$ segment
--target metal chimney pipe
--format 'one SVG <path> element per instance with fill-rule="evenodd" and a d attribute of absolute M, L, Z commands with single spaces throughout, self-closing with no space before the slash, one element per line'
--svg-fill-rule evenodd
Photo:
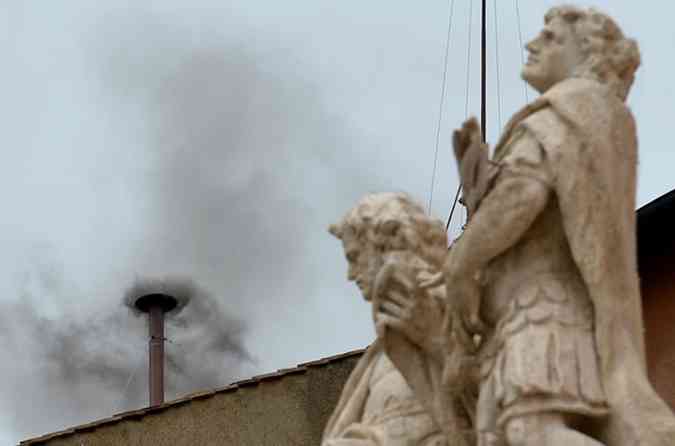
<path fill-rule="evenodd" d="M 148 314 L 149 336 L 149 403 L 150 407 L 158 406 L 164 403 L 164 344 L 165 340 L 164 331 L 164 321 L 165 313 L 174 309 L 177 305 L 177 299 L 169 295 L 158 293 L 146 294 L 137 298 L 134 304 L 137 309 Z"/>
<path fill-rule="evenodd" d="M 164 315 L 161 306 L 155 304 L 150 307 L 149 312 L 149 400 L 150 406 L 154 406 L 161 405 L 164 401 Z"/>

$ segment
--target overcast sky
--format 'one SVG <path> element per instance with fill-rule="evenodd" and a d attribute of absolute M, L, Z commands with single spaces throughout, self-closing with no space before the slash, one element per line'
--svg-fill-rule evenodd
<path fill-rule="evenodd" d="M 4 205 L 0 234 L 1 348 L 7 352 L 0 362 L 0 442 L 5 444 L 132 408 L 102 400 L 80 410 L 69 394 L 97 395 L 95 390 L 70 382 L 67 392 L 58 392 L 40 365 L 49 352 L 34 325 L 84 327 L 73 332 L 94 333 L 104 354 L 111 344 L 124 351 L 129 375 L 145 358 L 146 339 L 142 326 L 109 334 L 90 320 L 103 320 L 120 309 L 121 296 L 137 277 L 181 276 L 190 278 L 218 303 L 226 329 L 248 354 L 223 357 L 223 382 L 366 346 L 374 338 L 368 311 L 355 286 L 346 281 L 346 266 L 340 245 L 325 229 L 367 192 L 395 190 L 408 192 L 425 204 L 429 201 L 449 5 L 446 0 L 405 1 L 174 1 L 80 1 L 55 2 L 4 0 L 0 9 L 1 98 L 0 202 Z M 637 38 L 644 57 L 629 102 L 637 118 L 641 151 L 638 203 L 642 205 L 675 187 L 674 156 L 664 135 L 674 110 L 672 50 L 675 36 L 671 21 L 675 8 L 665 1 L 646 9 L 644 1 L 610 0 L 576 3 L 594 5 L 614 16 L 627 35 Z M 467 50 L 472 29 L 468 113 L 479 113 L 479 3 L 475 0 L 471 21 L 469 0 L 455 0 L 433 207 L 433 214 L 445 220 L 458 182 L 449 144 L 451 132 L 466 116 Z M 497 90 L 494 2 L 489 0 L 489 141 L 494 142 L 501 124 L 525 102 L 515 1 L 499 0 L 497 13 L 500 95 Z M 520 0 L 522 35 L 526 41 L 539 31 L 545 10 L 558 1 Z M 167 336 L 181 340 L 181 324 L 174 325 Z M 49 416 L 39 422 L 30 420 L 42 407 Z M 456 235 L 461 218 L 456 218 L 451 230 Z M 199 336 L 211 334 L 212 321 Z"/>

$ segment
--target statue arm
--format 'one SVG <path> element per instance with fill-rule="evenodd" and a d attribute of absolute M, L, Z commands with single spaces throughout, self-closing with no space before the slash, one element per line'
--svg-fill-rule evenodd
<path fill-rule="evenodd" d="M 449 253 L 444 269 L 449 301 L 464 301 L 462 311 L 473 318 L 468 324 L 476 329 L 479 298 L 477 275 L 490 261 L 515 245 L 546 206 L 551 192 L 551 175 L 547 165 L 544 152 L 536 139 L 528 131 L 522 131 L 516 140 L 512 142 L 507 155 L 500 161 L 501 170 L 492 187 L 483 200 L 461 236 L 453 245 Z"/>
<path fill-rule="evenodd" d="M 500 179 L 493 189 L 486 197 L 464 232 L 451 249 L 446 269 L 454 273 L 451 277 L 457 275 L 473 274 L 479 271 L 491 260 L 505 251 L 516 243 L 534 221 L 537 216 L 544 208 L 547 202 L 549 194 L 549 187 L 536 180 L 526 177 L 511 176 L 507 174 L 507 178 Z"/>

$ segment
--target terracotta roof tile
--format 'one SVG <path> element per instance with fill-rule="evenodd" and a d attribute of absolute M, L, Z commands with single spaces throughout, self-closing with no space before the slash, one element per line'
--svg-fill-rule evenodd
<path fill-rule="evenodd" d="M 237 381 L 233 383 L 239 387 L 243 387 L 248 386 L 255 385 L 259 384 L 257 380 L 253 378 L 250 378 L 238 381 Z"/>
<path fill-rule="evenodd" d="M 337 361 L 344 358 L 356 355 L 359 355 L 365 352 L 365 349 L 359 349 L 332 356 L 313 361 L 302 363 L 297 366 L 300 367 L 304 367 L 319 366 L 327 364 L 331 362 Z"/>
<path fill-rule="evenodd" d="M 277 374 L 280 376 L 282 375 L 299 374 L 305 373 L 307 372 L 307 368 L 303 366 L 300 366 L 292 368 L 287 368 L 278 370 Z"/>
<path fill-rule="evenodd" d="M 229 385 L 219 388 L 214 389 L 214 392 L 217 393 L 222 393 L 234 391 L 238 390 L 239 386 L 236 384 L 229 384 Z"/>

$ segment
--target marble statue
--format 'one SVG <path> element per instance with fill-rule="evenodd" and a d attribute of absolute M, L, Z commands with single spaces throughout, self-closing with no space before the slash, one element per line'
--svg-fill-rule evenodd
<path fill-rule="evenodd" d="M 416 286 L 419 281 L 429 280 L 439 273 L 446 255 L 447 238 L 442 222 L 427 217 L 422 208 L 403 194 L 386 193 L 367 195 L 337 224 L 331 226 L 330 232 L 341 240 L 349 266 L 348 279 L 356 283 L 365 299 L 372 303 L 372 314 L 378 338 L 366 351 L 345 385 L 341 398 L 325 429 L 322 446 L 452 446 L 469 445 L 461 435 L 472 432 L 467 415 L 458 408 L 460 398 L 436 399 L 434 391 L 442 387 L 440 377 L 448 343 L 444 286 L 429 286 L 423 289 Z M 448 401 L 456 405 L 449 408 L 433 408 L 434 403 Z M 448 442 L 448 428 L 458 432 L 456 441 Z M 434 414 L 443 414 L 440 419 Z"/>
<path fill-rule="evenodd" d="M 465 230 L 448 251 L 442 228 L 402 194 L 380 194 L 367 197 L 330 231 L 342 240 L 350 267 L 350 280 L 355 280 L 372 305 L 378 338 L 353 373 L 324 435 L 324 446 L 390 445 L 565 446 L 675 446 L 675 415 L 653 389 L 647 378 L 641 303 L 636 254 L 635 205 L 637 141 L 634 117 L 625 103 L 641 59 L 638 48 L 609 16 L 592 9 L 563 6 L 549 9 L 542 32 L 526 45 L 529 55 L 521 76 L 541 95 L 515 114 L 507 124 L 491 158 L 475 119 L 468 120 L 453 136 L 468 217 Z"/>
<path fill-rule="evenodd" d="M 566 6 L 549 9 L 542 32 L 526 45 L 529 55 L 521 76 L 542 95 L 512 116 L 489 160 L 475 120 L 470 120 L 454 134 L 455 153 L 458 158 L 469 218 L 465 230 L 449 251 L 441 274 L 423 284 L 430 287 L 446 283 L 446 297 L 459 321 L 453 328 L 478 339 L 479 394 L 474 415 L 478 446 L 593 446 L 675 446 L 675 416 L 647 382 L 641 305 L 636 263 L 635 204 L 637 145 L 635 122 L 625 102 L 641 59 L 636 42 L 626 37 L 611 18 L 595 10 Z"/>

